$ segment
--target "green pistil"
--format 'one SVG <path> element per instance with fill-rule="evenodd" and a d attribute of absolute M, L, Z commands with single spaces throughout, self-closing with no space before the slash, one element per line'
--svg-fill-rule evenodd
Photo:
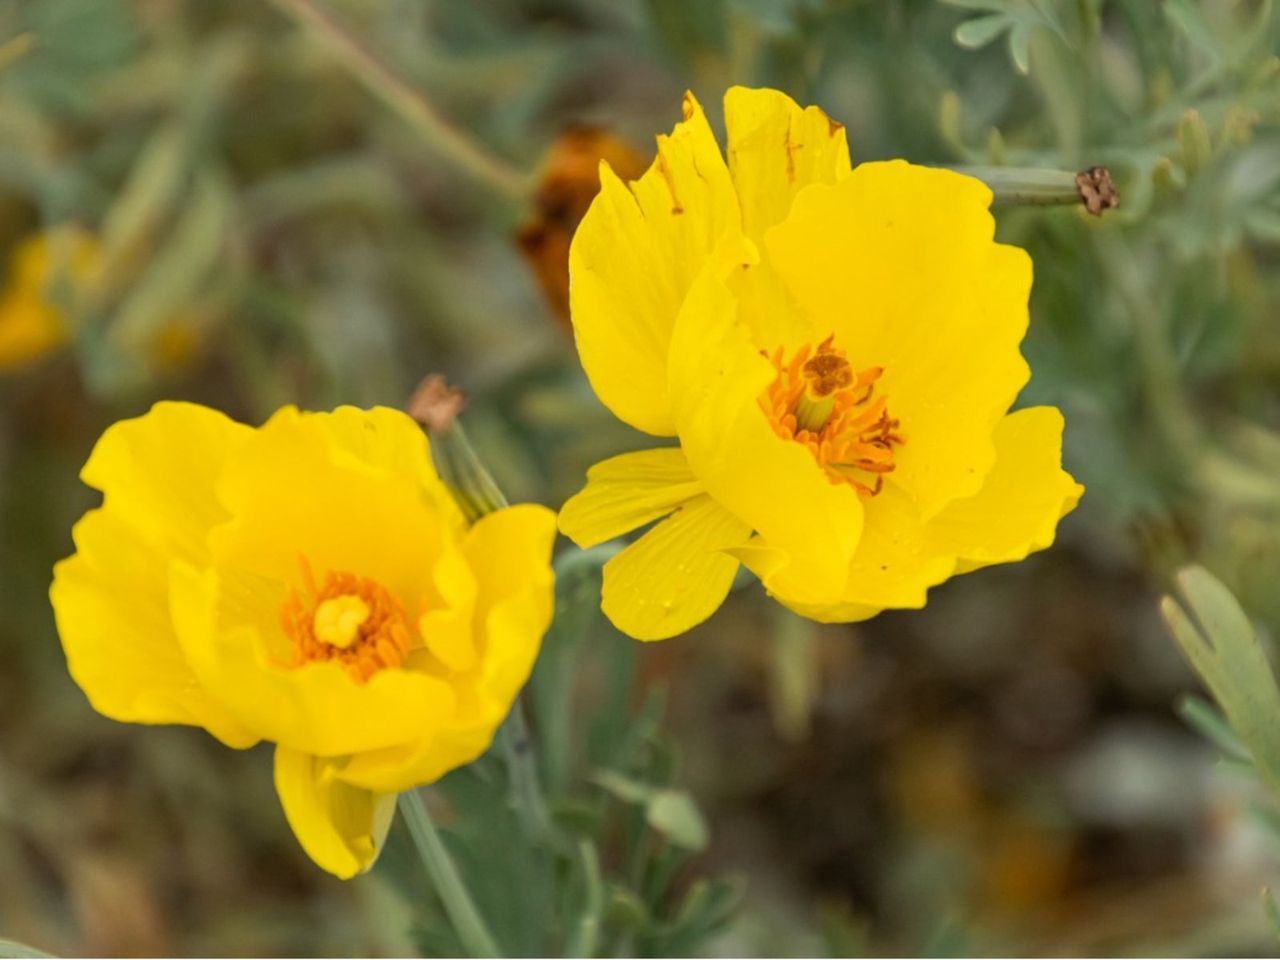
<path fill-rule="evenodd" d="M 797 431 L 806 430 L 816 434 L 820 432 L 827 422 L 833 409 L 835 401 L 835 392 L 819 397 L 812 396 L 807 390 L 802 392 L 795 405 L 795 413 L 797 424 Z"/>

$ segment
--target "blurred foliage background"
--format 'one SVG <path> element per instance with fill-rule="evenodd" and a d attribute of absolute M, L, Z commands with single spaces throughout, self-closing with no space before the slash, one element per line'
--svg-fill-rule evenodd
<path fill-rule="evenodd" d="M 1070 208 L 1002 208 L 1000 238 L 1027 247 L 1037 266 L 1027 353 L 1035 375 L 1021 402 L 1057 404 L 1067 415 L 1066 465 L 1089 490 L 1052 550 L 1015 567 L 989 569 L 938 587 L 925 610 L 821 629 L 776 615 L 757 588 L 739 590 L 714 621 L 685 638 L 638 650 L 641 691 L 664 690 L 678 768 L 714 828 L 694 871 L 744 876 L 746 906 L 706 949 L 718 954 L 1259 953 L 1275 949 L 1256 892 L 1280 875 L 1280 842 L 1247 813 L 1253 786 L 1215 767 L 1215 750 L 1174 715 L 1174 698 L 1197 684 L 1160 625 L 1155 603 L 1177 565 L 1196 559 L 1230 584 L 1268 642 L 1280 620 L 1280 158 L 1280 15 L 1270 0 L 331 0 L 341 21 L 499 171 L 463 164 L 366 86 L 333 50 L 276 5 L 248 0 L 0 0 L 0 934 L 64 954 L 404 954 L 430 948 L 411 933 L 414 906 L 391 855 L 369 877 L 346 885 L 322 875 L 295 846 L 274 797 L 265 753 L 231 754 L 198 730 L 126 728 L 95 715 L 67 676 L 46 597 L 52 562 L 71 552 L 70 525 L 94 500 L 75 475 L 102 428 L 163 398 L 194 399 L 258 423 L 279 405 L 403 404 L 421 376 L 438 370 L 469 391 L 468 432 L 510 498 L 559 505 L 594 461 L 633 443 L 587 389 L 563 322 L 563 252 L 602 153 L 635 175 L 691 87 L 714 117 L 727 84 L 773 85 L 845 122 L 855 161 L 893 157 L 934 164 L 1112 168 L 1122 205 L 1098 220 Z"/>

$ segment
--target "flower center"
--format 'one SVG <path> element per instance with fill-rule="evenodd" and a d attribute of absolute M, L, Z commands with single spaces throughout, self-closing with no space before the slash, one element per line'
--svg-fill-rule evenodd
<path fill-rule="evenodd" d="M 786 360 L 782 346 L 771 357 L 777 377 L 759 401 L 777 435 L 784 439 L 797 441 L 807 447 L 833 483 L 847 483 L 863 496 L 873 496 L 881 491 L 884 475 L 894 469 L 894 447 L 906 441 L 895 432 L 899 422 L 889 417 L 886 398 L 875 394 L 875 384 L 884 372 L 878 366 L 856 372 L 843 351 L 833 346 L 834 334 L 821 342 L 815 350 L 807 343 Z"/>
<path fill-rule="evenodd" d="M 295 667 L 311 662 L 334 661 L 342 665 L 357 682 L 364 683 L 380 670 L 401 665 L 412 644 L 407 618 L 401 604 L 378 582 L 346 572 L 330 571 L 318 585 L 308 563 L 301 559 L 303 590 L 291 589 L 282 606 L 280 616 L 282 628 L 292 643 L 293 656 L 289 665 Z"/>

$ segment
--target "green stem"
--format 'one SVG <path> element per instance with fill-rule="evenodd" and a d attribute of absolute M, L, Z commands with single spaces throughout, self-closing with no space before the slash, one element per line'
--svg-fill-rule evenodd
<path fill-rule="evenodd" d="M 1197 427 L 1198 420 L 1189 410 L 1178 361 L 1163 313 L 1157 308 L 1158 292 L 1142 281 L 1144 274 L 1130 247 L 1111 234 L 1101 233 L 1096 238 L 1100 264 L 1119 300 L 1125 307 L 1134 333 L 1136 366 L 1152 426 L 1162 438 L 1162 449 L 1167 452 L 1174 465 L 1174 472 L 1183 476 L 1193 475 L 1205 449 L 1204 439 Z"/>
<path fill-rule="evenodd" d="M 534 709 L 539 721 L 539 755 L 547 793 L 553 798 L 561 798 L 568 792 L 573 756 L 574 724 L 574 679 L 583 644 L 587 634 L 599 617 L 599 594 L 601 569 L 606 562 L 622 550 L 623 544 L 616 540 L 587 549 L 564 551 L 555 560 L 557 610 L 554 622 L 544 642 L 534 683 L 531 688 Z"/>
<path fill-rule="evenodd" d="M 500 739 L 518 815 L 527 835 L 535 841 L 548 841 L 552 834 L 552 826 L 539 782 L 532 742 L 524 715 L 522 698 L 517 697 L 509 715 L 500 732 Z"/>
<path fill-rule="evenodd" d="M 474 958 L 496 958 L 502 955 L 492 934 L 478 910 L 442 840 L 427 809 L 421 792 L 415 789 L 401 793 L 398 799 L 399 806 L 424 866 L 441 901 L 463 948 Z"/>
<path fill-rule="evenodd" d="M 994 167 L 973 166 L 950 168 L 983 181 L 992 189 L 996 205 L 1080 205 L 1082 201 L 1075 172 L 1037 168 Z"/>
<path fill-rule="evenodd" d="M 460 423 L 454 422 L 446 431 L 430 433 L 433 461 L 443 481 L 450 490 L 469 523 L 474 523 L 482 517 L 508 506 L 507 500 L 472 448 Z"/>
<path fill-rule="evenodd" d="M 604 910 L 604 892 L 598 855 L 594 844 L 588 839 L 579 840 L 577 849 L 583 884 L 583 909 L 565 952 L 567 957 L 592 957 L 596 955 L 602 915 Z"/>
<path fill-rule="evenodd" d="M 793 743 L 803 741 L 810 732 L 814 707 L 820 688 L 820 674 L 817 662 L 818 649 L 815 624 L 780 606 L 775 606 L 769 666 L 769 698 L 776 728 L 785 739 Z"/>
<path fill-rule="evenodd" d="M 490 152 L 447 121 L 426 98 L 356 37 L 318 0 L 272 0 L 278 8 L 293 19 L 310 27 L 340 63 L 371 91 L 402 117 L 431 147 L 461 170 L 508 199 L 519 200 L 527 194 L 530 179 Z"/>

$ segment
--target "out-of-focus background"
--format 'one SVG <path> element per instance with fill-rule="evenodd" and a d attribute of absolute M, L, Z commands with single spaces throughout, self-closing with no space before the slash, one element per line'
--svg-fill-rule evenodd
<path fill-rule="evenodd" d="M 638 651 L 646 683 L 669 688 L 668 736 L 714 831 L 699 869 L 746 876 L 746 907 L 708 948 L 715 954 L 1265 954 L 1274 949 L 1256 894 L 1280 876 L 1280 841 L 1250 810 L 1258 790 L 1215 765 L 1216 751 L 1175 715 L 1174 699 L 1198 686 L 1160 624 L 1155 603 L 1178 564 L 1197 559 L 1229 583 L 1265 631 L 1280 623 L 1280 21 L 1272 0 L 414 0 L 330 0 L 351 35 L 425 97 L 447 130 L 409 121 L 328 45 L 272 3 L 247 0 L 0 0 L 0 934 L 61 954 L 406 954 L 422 948 L 410 937 L 411 904 L 383 870 L 346 885 L 323 874 L 296 847 L 273 794 L 267 754 L 229 752 L 198 730 L 120 726 L 94 714 L 67 675 L 46 596 L 52 563 L 71 551 L 70 525 L 95 499 L 75 476 L 102 428 L 163 398 L 195 399 L 257 424 L 280 405 L 403 404 L 421 376 L 439 370 L 471 394 L 466 426 L 510 498 L 560 505 L 596 459 L 635 445 L 586 388 L 562 314 L 567 239 L 592 190 L 599 155 L 635 177 L 691 87 L 718 124 L 720 93 L 731 83 L 773 85 L 845 122 L 855 161 L 900 156 L 918 163 L 1112 169 L 1122 204 L 1098 220 L 1073 207 L 998 210 L 999 237 L 1031 251 L 1037 272 L 1026 352 L 1035 374 L 1021 402 L 1057 404 L 1067 415 L 1065 463 L 1089 491 L 1049 552 L 940 586 L 924 611 L 886 614 L 864 625 L 814 628 L 778 616 L 755 586 L 736 591 L 720 615 L 688 637 Z"/>

